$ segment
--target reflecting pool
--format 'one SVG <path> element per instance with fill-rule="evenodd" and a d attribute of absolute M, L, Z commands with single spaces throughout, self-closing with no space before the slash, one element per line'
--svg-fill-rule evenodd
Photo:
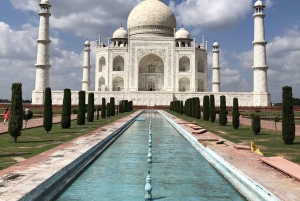
<path fill-rule="evenodd" d="M 151 170 L 152 184 L 153 188 L 152 192 L 153 200 L 191 201 L 206 200 L 224 201 L 231 200 L 237 201 L 246 200 L 243 196 L 196 151 L 159 113 L 144 113 L 139 117 L 146 118 L 146 121 L 137 121 L 128 129 L 84 172 L 55 200 L 60 201 L 80 201 L 84 200 L 91 201 L 120 200 L 125 201 L 139 201 L 144 200 L 146 179 L 148 170 Z M 152 164 L 147 163 L 149 132 L 149 124 L 150 114 L 152 118 Z"/>

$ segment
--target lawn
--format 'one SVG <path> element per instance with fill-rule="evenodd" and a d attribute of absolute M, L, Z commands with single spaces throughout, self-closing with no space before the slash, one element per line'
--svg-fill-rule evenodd
<path fill-rule="evenodd" d="M 259 147 L 261 151 L 266 157 L 277 156 L 282 153 L 285 158 L 300 165 L 300 137 L 296 136 L 295 140 L 293 145 L 285 145 L 282 140 L 281 132 L 278 132 L 271 130 L 262 129 L 259 135 L 254 135 L 250 126 L 240 125 L 239 129 L 235 130 L 232 126 L 232 122 L 227 122 L 227 126 L 219 126 L 218 118 L 213 124 L 209 121 L 203 121 L 203 119 L 197 120 L 195 118 L 187 117 L 186 115 L 182 115 L 170 110 L 165 110 L 173 115 L 192 123 L 194 120 L 197 124 L 213 133 L 218 135 L 225 139 L 238 144 L 251 146 L 250 145 L 251 140 Z"/>
<path fill-rule="evenodd" d="M 27 159 L 66 142 L 78 137 L 86 134 L 103 126 L 119 119 L 132 113 L 123 113 L 118 115 L 104 119 L 94 120 L 94 122 L 88 122 L 84 125 L 76 126 L 76 120 L 72 121 L 72 125 L 70 129 L 61 129 L 60 124 L 53 124 L 52 130 L 47 134 L 43 127 L 28 129 L 22 131 L 22 135 L 18 138 L 18 142 L 16 143 L 13 142 L 13 138 L 8 134 L 0 135 L 0 170 L 8 167 L 17 163 L 21 159 Z"/>

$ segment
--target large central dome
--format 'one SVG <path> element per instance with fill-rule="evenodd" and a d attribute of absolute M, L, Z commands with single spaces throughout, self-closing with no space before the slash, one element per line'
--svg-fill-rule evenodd
<path fill-rule="evenodd" d="M 127 23 L 130 36 L 144 37 L 145 36 L 159 36 L 170 37 L 174 36 L 174 28 L 176 28 L 176 19 L 174 14 L 171 9 L 167 6 L 160 0 L 144 0 L 132 10 L 128 18 L 128 22 Z"/>

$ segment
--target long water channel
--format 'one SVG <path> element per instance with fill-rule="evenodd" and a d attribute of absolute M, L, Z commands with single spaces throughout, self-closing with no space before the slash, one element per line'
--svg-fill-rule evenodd
<path fill-rule="evenodd" d="M 229 182 L 202 157 L 202 155 L 191 146 L 172 125 L 157 112 L 143 113 L 139 118 L 146 118 L 146 121 L 136 121 L 88 168 L 66 189 L 60 195 L 56 200 L 59 201 L 81 201 L 85 200 L 90 201 L 120 200 L 137 201 L 145 200 L 145 188 L 147 173 L 150 169 L 151 173 L 153 191 L 152 189 L 153 200 L 192 201 L 206 200 L 223 201 L 231 200 L 237 201 L 246 200 Z M 152 118 L 152 163 L 147 163 L 149 131 L 149 124 L 150 114 Z"/>

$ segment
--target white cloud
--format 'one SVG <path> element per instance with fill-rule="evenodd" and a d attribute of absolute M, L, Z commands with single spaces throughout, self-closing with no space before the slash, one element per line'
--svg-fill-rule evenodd
<path fill-rule="evenodd" d="M 266 7 L 270 8 L 271 7 L 272 7 L 274 3 L 273 0 L 266 0 L 265 3 Z"/>
<path fill-rule="evenodd" d="M 200 0 L 186 0 L 181 3 L 176 5 L 174 1 L 170 1 L 169 5 L 174 12 L 177 16 L 177 23 L 182 23 L 187 26 L 197 27 L 202 26 L 212 30 L 218 30 L 225 29 L 229 27 L 233 26 L 242 19 L 244 18 L 247 13 L 251 11 L 252 7 L 252 0 L 235 1 L 229 0 L 216 1 Z"/>

